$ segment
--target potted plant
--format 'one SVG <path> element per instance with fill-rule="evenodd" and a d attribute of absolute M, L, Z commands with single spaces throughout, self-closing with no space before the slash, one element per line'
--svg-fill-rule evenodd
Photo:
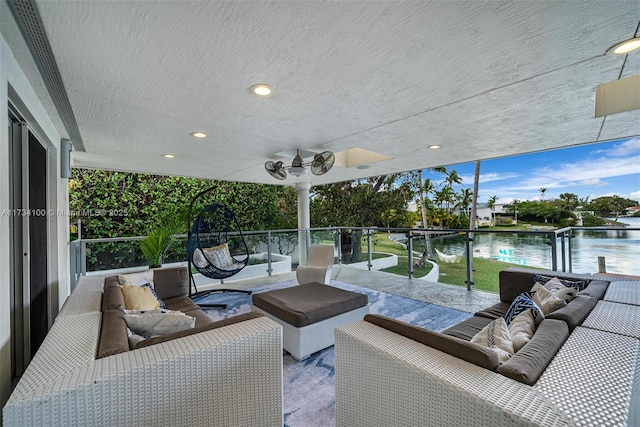
<path fill-rule="evenodd" d="M 184 215 L 177 214 L 172 216 L 163 218 L 159 220 L 151 227 L 144 240 L 140 241 L 140 248 L 150 268 L 156 268 L 161 266 L 166 255 L 174 239 L 174 236 L 180 232 L 184 226 Z"/>

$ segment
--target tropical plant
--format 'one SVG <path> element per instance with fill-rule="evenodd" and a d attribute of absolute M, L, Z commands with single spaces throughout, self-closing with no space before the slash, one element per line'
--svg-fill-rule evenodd
<path fill-rule="evenodd" d="M 541 200 L 544 200 L 545 194 L 547 192 L 547 188 L 543 187 L 541 187 L 539 191 L 540 191 L 541 196 Z"/>
<path fill-rule="evenodd" d="M 161 266 L 173 240 L 173 236 L 181 232 L 185 231 L 186 215 L 182 214 L 166 217 L 159 220 L 151 227 L 146 236 L 140 243 L 140 248 L 150 267 L 153 268 Z"/>
<path fill-rule="evenodd" d="M 487 202 L 487 206 L 491 209 L 491 218 L 493 224 L 494 220 L 495 215 L 494 210 L 496 202 L 499 198 L 497 195 L 494 195 L 490 197 Z"/>

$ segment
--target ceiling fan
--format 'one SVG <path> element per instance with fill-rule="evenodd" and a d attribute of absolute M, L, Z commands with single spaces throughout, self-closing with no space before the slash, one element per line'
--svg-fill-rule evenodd
<path fill-rule="evenodd" d="M 329 151 L 325 151 L 314 155 L 313 160 L 305 163 L 300 154 L 299 148 L 295 157 L 292 162 L 291 166 L 285 166 L 282 161 L 273 162 L 268 160 L 265 164 L 266 171 L 273 177 L 279 180 L 284 180 L 287 176 L 287 171 L 294 176 L 299 177 L 307 174 L 306 166 L 311 168 L 311 172 L 315 175 L 323 175 L 331 169 L 335 161 L 335 154 Z"/>

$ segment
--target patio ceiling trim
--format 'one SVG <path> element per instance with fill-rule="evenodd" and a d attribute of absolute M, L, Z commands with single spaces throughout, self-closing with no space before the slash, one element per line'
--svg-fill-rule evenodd
<path fill-rule="evenodd" d="M 49 42 L 36 2 L 32 0 L 13 0 L 7 2 L 16 20 L 42 76 L 44 82 L 76 151 L 85 151 L 84 145 L 77 122 L 54 55 Z"/>

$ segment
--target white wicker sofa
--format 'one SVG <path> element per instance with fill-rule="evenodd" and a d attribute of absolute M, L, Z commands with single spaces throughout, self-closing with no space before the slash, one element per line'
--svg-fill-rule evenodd
<path fill-rule="evenodd" d="M 553 426 L 578 425 L 634 426 L 640 424 L 640 327 L 640 298 L 607 301 L 613 288 L 640 293 L 640 281 L 633 286 L 619 282 L 612 282 L 590 312 L 584 314 L 585 320 L 568 328 L 571 332 L 533 385 L 523 383 L 450 354 L 368 321 L 363 321 L 337 328 L 335 334 L 336 426 L 411 426 L 418 425 L 441 426 L 497 426 L 508 425 Z M 542 273 L 571 278 L 602 281 L 596 277 L 547 271 Z M 541 273 L 523 269 L 508 269 L 517 275 Z M 555 318 L 549 322 L 563 322 Z"/>
<path fill-rule="evenodd" d="M 137 349 L 96 359 L 101 328 L 104 277 L 82 277 L 72 295 L 66 301 L 47 336 L 3 409 L 3 425 L 10 426 L 172 425 L 229 426 L 282 426 L 282 331 L 279 325 L 265 317 L 259 317 Z"/>

